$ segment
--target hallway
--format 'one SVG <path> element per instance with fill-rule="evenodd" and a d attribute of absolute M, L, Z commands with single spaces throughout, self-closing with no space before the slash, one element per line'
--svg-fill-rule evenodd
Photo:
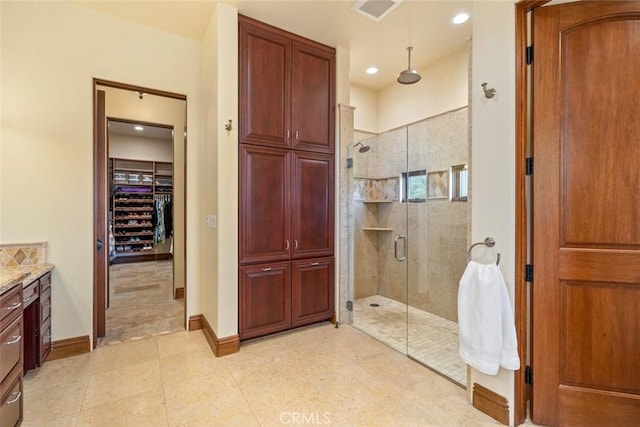
<path fill-rule="evenodd" d="M 99 340 L 99 345 L 112 344 L 118 344 L 125 341 L 134 340 L 156 335 L 185 330 L 184 323 L 184 299 L 173 299 L 173 262 L 169 260 L 110 265 L 109 269 L 110 291 L 110 306 L 106 312 L 106 335 Z"/>
<path fill-rule="evenodd" d="M 244 344 L 239 353 L 221 358 L 213 356 L 201 331 L 173 333 L 99 348 L 92 353 L 49 362 L 26 376 L 24 386 L 25 397 L 24 426 L 243 426 L 296 425 L 295 419 L 306 420 L 303 424 L 319 424 L 337 426 L 488 426 L 500 424 L 471 407 L 464 390 L 352 327 L 343 326 L 336 330 L 332 324 L 325 323 Z"/>

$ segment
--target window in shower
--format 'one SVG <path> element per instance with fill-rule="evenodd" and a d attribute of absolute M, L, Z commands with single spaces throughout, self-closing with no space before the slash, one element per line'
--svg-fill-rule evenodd
<path fill-rule="evenodd" d="M 468 201 L 468 164 L 459 164 L 451 167 L 451 201 Z"/>
<path fill-rule="evenodd" d="M 426 170 L 419 170 L 402 173 L 402 202 L 418 203 L 422 203 L 426 201 L 427 191 L 427 187 Z"/>

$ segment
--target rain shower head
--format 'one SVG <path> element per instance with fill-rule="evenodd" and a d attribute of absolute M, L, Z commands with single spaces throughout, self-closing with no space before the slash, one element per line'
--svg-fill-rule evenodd
<path fill-rule="evenodd" d="M 371 147 L 368 145 L 359 142 L 355 144 L 354 143 L 354 148 L 358 146 L 360 146 L 361 147 L 357 150 L 361 153 L 364 153 L 370 150 Z"/>
<path fill-rule="evenodd" d="M 414 47 L 407 47 L 408 55 L 408 68 L 400 72 L 397 78 L 397 82 L 401 84 L 405 84 L 405 85 L 417 83 L 421 78 L 421 76 L 417 70 L 411 68 L 411 51 Z"/>

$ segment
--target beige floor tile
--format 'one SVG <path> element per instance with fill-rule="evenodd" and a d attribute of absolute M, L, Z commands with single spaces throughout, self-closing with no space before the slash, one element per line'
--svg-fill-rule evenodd
<path fill-rule="evenodd" d="M 83 400 L 87 390 L 87 384 L 74 382 L 67 380 L 58 387 L 52 386 L 48 383 L 47 387 L 25 389 L 25 395 L 23 411 L 25 421 L 32 422 L 39 422 L 47 424 L 52 420 L 68 417 L 77 417 L 80 413 Z"/>
<path fill-rule="evenodd" d="M 178 354 L 189 353 L 207 346 L 207 342 L 201 330 L 195 330 L 197 331 L 186 332 L 188 331 L 179 332 L 157 337 L 158 353 L 160 358 L 162 358 Z"/>
<path fill-rule="evenodd" d="M 147 360 L 143 362 L 134 364 L 130 363 L 117 368 L 100 373 L 93 374 L 90 379 L 89 384 L 83 405 L 83 409 L 116 401 L 146 392 L 154 391 L 162 391 L 162 386 L 159 361 L 157 358 L 154 360 Z"/>
<path fill-rule="evenodd" d="M 94 352 L 93 368 L 92 373 L 96 374 L 105 372 L 125 366 L 132 363 L 141 363 L 145 361 L 157 360 L 158 356 L 158 351 L 157 338 L 153 337 L 137 341 L 129 342 L 125 345 L 120 344 L 116 345 L 109 345 L 100 347 L 99 351 Z"/>
<path fill-rule="evenodd" d="M 88 408 L 82 410 L 78 424 L 78 426 L 103 426 L 107 427 L 124 426 L 163 426 L 167 425 L 167 419 L 166 410 L 163 401 L 163 393 L 161 389 L 149 391 L 112 401 Z"/>
<path fill-rule="evenodd" d="M 79 413 L 78 415 L 72 415 L 48 420 L 44 421 L 32 421 L 25 418 L 20 427 L 74 427 L 77 425 L 79 417 Z"/>
<path fill-rule="evenodd" d="M 210 427 L 214 426 L 235 427 L 260 427 L 260 424 L 250 408 L 246 403 L 236 406 L 223 409 L 219 409 L 215 405 L 208 402 L 205 402 L 196 407 L 177 411 L 171 411 L 168 415 L 170 427 Z"/>

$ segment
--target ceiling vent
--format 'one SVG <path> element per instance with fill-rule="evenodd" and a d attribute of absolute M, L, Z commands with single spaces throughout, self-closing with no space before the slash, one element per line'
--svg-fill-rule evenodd
<path fill-rule="evenodd" d="M 380 21 L 383 18 L 405 0 L 357 0 L 351 8 L 351 10 L 360 14 L 376 22 Z"/>

